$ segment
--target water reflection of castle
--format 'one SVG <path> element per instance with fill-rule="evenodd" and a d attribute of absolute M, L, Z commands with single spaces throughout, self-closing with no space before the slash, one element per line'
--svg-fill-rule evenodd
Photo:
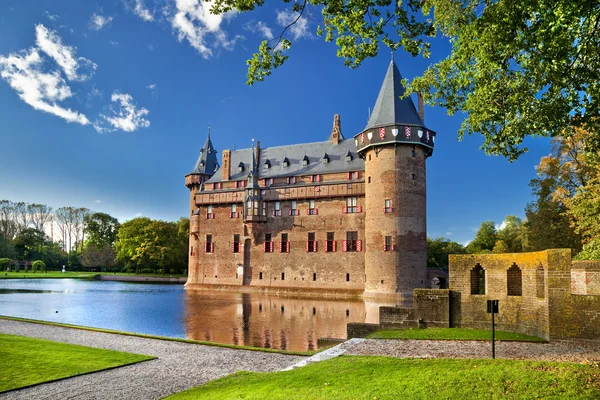
<path fill-rule="evenodd" d="M 366 299 L 334 299 L 289 297 L 252 293 L 186 291 L 185 299 L 186 305 L 186 329 L 188 339 L 298 351 L 317 349 L 317 339 L 322 338 L 346 338 L 346 324 L 350 322 L 378 322 L 378 306 L 396 304 Z"/>

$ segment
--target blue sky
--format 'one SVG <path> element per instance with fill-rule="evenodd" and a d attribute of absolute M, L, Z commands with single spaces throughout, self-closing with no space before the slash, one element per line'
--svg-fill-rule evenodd
<path fill-rule="evenodd" d="M 171 221 L 187 214 L 188 195 L 183 176 L 192 169 L 210 122 L 213 142 L 217 150 L 250 147 L 252 138 L 261 141 L 261 147 L 325 140 L 330 134 L 334 113 L 341 114 L 343 135 L 350 138 L 366 126 L 368 109 L 373 106 L 391 56 L 386 51 L 353 71 L 335 56 L 335 46 L 316 37 L 314 21 L 306 20 L 289 34 L 293 44 L 288 62 L 264 81 L 251 87 L 245 85 L 246 61 L 268 34 L 278 35 L 290 15 L 289 4 L 273 2 L 254 14 L 231 14 L 221 18 L 205 15 L 196 0 L 121 0 L 89 2 L 70 0 L 3 0 L 0 4 L 0 178 L 0 199 L 43 203 L 56 207 L 72 205 L 109 213 L 123 220 L 142 215 Z M 524 217 L 524 206 L 532 199 L 528 181 L 535 176 L 534 166 L 551 150 L 547 139 L 526 140 L 529 152 L 512 164 L 499 157 L 486 156 L 479 148 L 484 139 L 476 135 L 457 142 L 457 133 L 463 116 L 449 117 L 443 109 L 426 107 L 426 125 L 437 132 L 435 154 L 427 161 L 428 205 L 428 232 L 431 237 L 444 236 L 463 243 L 471 239 L 482 221 L 491 219 L 499 225 L 507 214 Z M 435 39 L 429 61 L 398 52 L 394 57 L 404 77 L 410 78 L 421 73 L 430 63 L 445 57 L 450 49 L 445 39 Z"/>

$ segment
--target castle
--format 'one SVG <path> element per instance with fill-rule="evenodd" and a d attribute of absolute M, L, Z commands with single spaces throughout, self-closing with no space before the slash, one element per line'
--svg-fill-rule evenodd
<path fill-rule="evenodd" d="M 190 193 L 190 227 L 188 287 L 245 287 L 259 290 L 308 291 L 326 294 L 352 294 L 370 296 L 401 294 L 412 296 L 413 289 L 427 287 L 426 208 L 426 161 L 433 153 L 435 133 L 424 126 L 422 99 L 419 95 L 419 112 L 410 97 L 400 98 L 405 93 L 398 68 L 392 59 L 366 127 L 351 139 L 343 138 L 339 114 L 334 117 L 333 129 L 327 141 L 266 148 L 261 148 L 259 143 L 249 149 L 223 151 L 220 164 L 209 134 L 193 170 L 185 177 Z"/>

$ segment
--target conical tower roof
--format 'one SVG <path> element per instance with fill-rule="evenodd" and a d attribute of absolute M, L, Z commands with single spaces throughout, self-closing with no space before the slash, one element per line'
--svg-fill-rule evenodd
<path fill-rule="evenodd" d="M 212 142 L 210 138 L 210 128 L 204 146 L 200 149 L 200 154 L 196 163 L 195 164 L 193 169 L 189 174 L 202 174 L 212 176 L 215 172 L 219 166 L 216 151 L 213 146 Z"/>
<path fill-rule="evenodd" d="M 394 125 L 402 125 L 425 126 L 420 117 L 410 96 L 403 99 L 399 98 L 405 94 L 405 90 L 402 84 L 402 77 L 393 59 L 389 66 L 374 107 L 365 130 L 380 127 Z"/>

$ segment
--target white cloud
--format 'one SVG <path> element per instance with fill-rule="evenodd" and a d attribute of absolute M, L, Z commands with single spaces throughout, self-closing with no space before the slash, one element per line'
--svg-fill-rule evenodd
<path fill-rule="evenodd" d="M 102 15 L 95 13 L 91 16 L 90 23 L 90 28 L 94 30 L 100 30 L 104 28 L 105 26 L 109 26 L 114 18 L 112 16 L 108 16 L 106 17 Z"/>
<path fill-rule="evenodd" d="M 499 231 L 504 229 L 505 227 L 506 229 L 507 223 L 505 219 L 500 225 L 496 224 L 495 223 L 495 227 L 496 231 Z"/>
<path fill-rule="evenodd" d="M 453 235 L 453 232 L 449 231 L 445 233 L 448 237 L 449 236 Z"/>
<path fill-rule="evenodd" d="M 468 246 L 472 240 L 467 240 L 461 243 L 464 247 Z"/>
<path fill-rule="evenodd" d="M 229 40 L 226 33 L 221 28 L 221 24 L 223 20 L 227 20 L 232 18 L 236 15 L 236 11 L 231 11 L 221 15 L 210 14 L 210 3 L 200 0 L 176 0 L 176 11 L 171 20 L 172 26 L 177 31 L 177 36 L 179 41 L 187 40 L 193 48 L 197 50 L 204 58 L 208 58 L 213 55 L 213 51 L 207 43 L 207 37 L 210 33 L 214 38 L 214 46 L 231 50 L 240 36 L 236 36 L 233 40 Z"/>
<path fill-rule="evenodd" d="M 268 40 L 270 40 L 274 38 L 271 28 L 268 27 L 265 22 L 259 21 L 255 24 L 251 23 L 246 24 L 244 28 L 249 31 L 253 33 L 258 33 Z"/>
<path fill-rule="evenodd" d="M 69 80 L 83 81 L 89 79 L 97 67 L 94 63 L 83 57 L 75 58 L 75 48 L 63 44 L 61 39 L 56 32 L 49 30 L 41 24 L 36 26 L 36 43 L 40 50 L 47 54 L 50 57 L 62 68 Z"/>
<path fill-rule="evenodd" d="M 149 84 L 151 85 L 147 85 L 146 88 L 152 90 L 156 90 L 157 88 L 157 84 Z"/>
<path fill-rule="evenodd" d="M 137 108 L 131 95 L 114 92 L 111 98 L 112 102 L 118 105 L 109 107 L 110 115 L 100 114 L 101 121 L 96 121 L 94 127 L 99 133 L 110 132 L 120 130 L 127 132 L 132 132 L 140 128 L 150 127 L 150 121 L 144 117 L 148 115 L 149 111 L 144 108 Z"/>
<path fill-rule="evenodd" d="M 311 37 L 309 30 L 308 21 L 305 17 L 301 17 L 296 21 L 298 17 L 298 13 L 290 10 L 280 10 L 282 11 L 277 11 L 276 18 L 278 24 L 284 27 L 294 23 L 288 30 L 291 34 L 293 39 L 298 39 L 304 37 Z"/>
<path fill-rule="evenodd" d="M 153 15 L 145 6 L 142 1 L 143 0 L 135 0 L 135 4 L 134 7 L 133 12 L 145 21 L 150 22 L 154 20 L 154 16 Z"/>
<path fill-rule="evenodd" d="M 0 55 L 0 75 L 18 94 L 21 99 L 35 109 L 59 116 L 67 121 L 86 125 L 90 123 L 86 116 L 76 111 L 63 107 L 57 103 L 72 97 L 72 92 L 66 81 L 61 77 L 59 71 L 44 72 L 43 67 L 44 62 L 38 48 L 32 48 L 18 53 L 10 54 L 6 57 Z"/>
<path fill-rule="evenodd" d="M 59 16 L 57 15 L 52 14 L 48 11 L 45 11 L 46 16 L 50 21 L 54 22 L 59 19 Z"/>
<path fill-rule="evenodd" d="M 99 204 L 103 202 L 100 200 L 94 200 L 95 205 L 96 204 Z"/>
<path fill-rule="evenodd" d="M 115 41 L 109 40 L 109 42 L 112 46 L 116 46 L 119 45 L 119 42 Z"/>

